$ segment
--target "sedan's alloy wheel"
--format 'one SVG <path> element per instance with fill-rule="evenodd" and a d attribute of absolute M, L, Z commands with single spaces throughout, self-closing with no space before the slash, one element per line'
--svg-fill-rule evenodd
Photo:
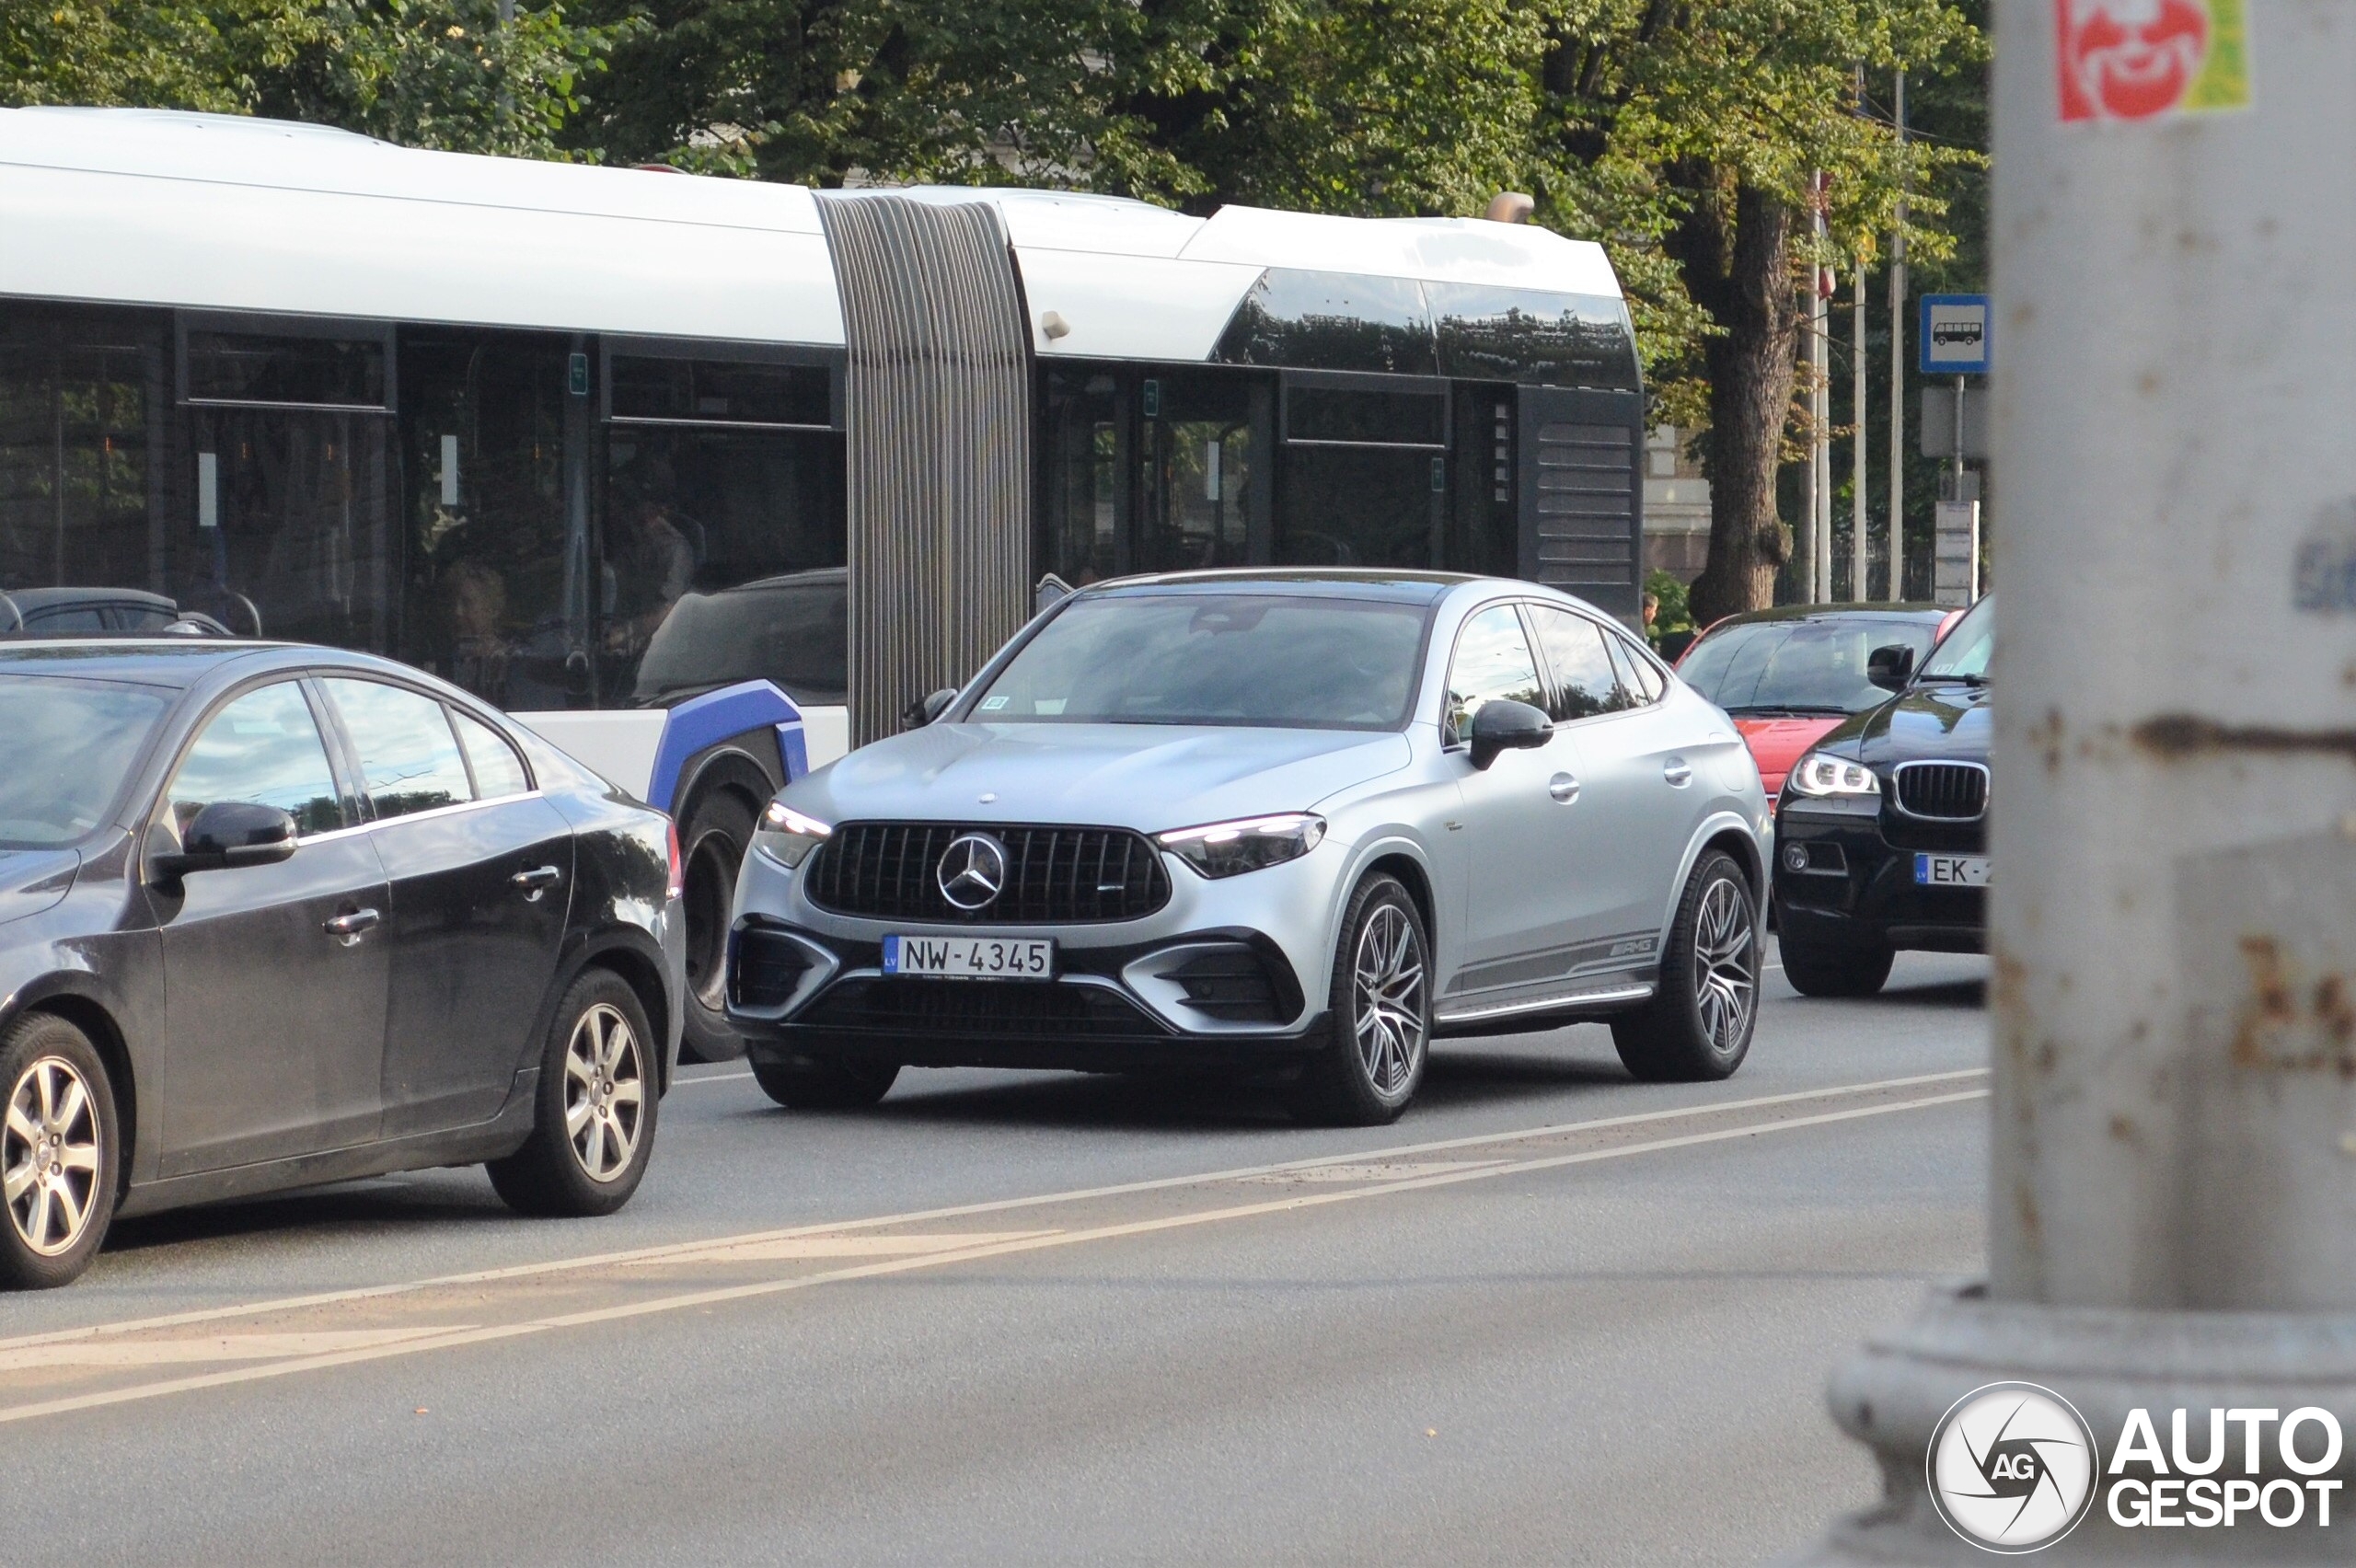
<path fill-rule="evenodd" d="M 1426 973 L 1420 940 L 1404 909 L 1387 905 L 1378 908 L 1361 929 L 1354 962 L 1355 1032 L 1357 1047 L 1369 1082 L 1386 1098 L 1400 1094 L 1410 1082 L 1426 1043 L 1424 993 Z"/>
<path fill-rule="evenodd" d="M 572 1147 L 583 1172 L 594 1182 L 611 1182 L 629 1168 L 637 1146 L 643 1117 L 645 1078 L 641 1046 L 629 1020 L 613 1006 L 600 1002 L 583 1012 L 569 1040 L 565 1060 L 565 1127 Z"/>
<path fill-rule="evenodd" d="M 70 1251 L 84 1236 L 97 1212 L 101 1156 L 101 1132 L 97 1105 L 87 1081 L 74 1064 L 58 1056 L 40 1056 L 27 1066 L 11 1088 L 0 1138 L 0 1187 L 17 1235 L 34 1253 L 52 1258 Z"/>
<path fill-rule="evenodd" d="M 1751 905 L 1733 881 L 1721 879 L 1709 884 L 1696 915 L 1692 978 L 1696 1005 L 1703 1029 L 1715 1049 L 1730 1053 L 1748 1038 L 1751 1012 L 1757 999 L 1757 945 L 1753 940 Z"/>

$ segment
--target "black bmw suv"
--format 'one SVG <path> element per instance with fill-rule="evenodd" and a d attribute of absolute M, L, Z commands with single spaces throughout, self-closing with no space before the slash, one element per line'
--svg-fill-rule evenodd
<path fill-rule="evenodd" d="M 1880 649 L 1872 654 L 1872 679 L 1896 691 L 1892 699 L 1841 724 L 1793 766 L 1778 801 L 1774 905 L 1785 978 L 1806 996 L 1867 996 L 1879 990 L 1900 949 L 1975 952 L 1984 951 L 1990 864 L 1987 841 L 1991 727 L 1989 668 L 1993 647 L 1993 595 L 1981 599 L 1915 670 L 1910 648 Z"/>

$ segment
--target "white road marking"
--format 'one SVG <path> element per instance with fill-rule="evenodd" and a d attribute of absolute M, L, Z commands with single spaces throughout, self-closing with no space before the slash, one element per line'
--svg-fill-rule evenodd
<path fill-rule="evenodd" d="M 755 1076 L 749 1069 L 733 1072 L 676 1078 L 672 1085 L 675 1090 L 711 1083 L 750 1079 Z"/>
<path fill-rule="evenodd" d="M 848 1221 L 833 1220 L 772 1230 L 717 1237 L 328 1292 L 268 1299 L 0 1339 L 0 1350 L 100 1335 L 121 1334 L 409 1293 L 438 1287 L 471 1285 L 628 1262 L 760 1240 L 894 1227 L 1223 1182 L 1342 1163 L 1379 1161 L 1493 1144 L 1576 1134 L 1714 1113 L 1720 1113 L 1987 1077 L 1987 1067 L 1896 1078 L 1528 1128 L 1027 1196 L 960 1205 Z"/>
<path fill-rule="evenodd" d="M 48 1366 L 124 1366 L 250 1360 L 272 1360 L 389 1344 L 471 1329 L 472 1323 L 424 1327 L 301 1332 L 264 1332 L 133 1341 L 112 1340 L 33 1345 L 0 1353 L 0 1374 Z"/>
<path fill-rule="evenodd" d="M 399 1343 L 374 1345 L 148 1384 L 107 1389 L 0 1410 L 0 1424 L 342 1366 L 777 1295 L 820 1286 L 1047 1249 L 1173 1230 L 1729 1140 L 1984 1099 L 1990 1091 L 1982 1088 L 1528 1159 L 1465 1165 L 1438 1173 L 1367 1186 L 1325 1190 L 1261 1202 L 1075 1230 L 1037 1233 L 915 1256 L 891 1259 L 814 1274 L 703 1289 L 514 1323 L 429 1333 Z M 1829 1090 L 1699 1107 L 1703 1112 L 1823 1097 Z M 1671 1114 L 1692 1115 L 1691 1109 L 1575 1124 L 1579 1127 L 1623 1125 Z M 1094 1195 L 1204 1182 L 1199 1177 L 1099 1190 Z M 964 1213 L 1072 1197 L 1062 1193 L 1051 1199 L 1010 1200 L 1000 1205 L 966 1205 Z M 1888 1081 L 1892 1085 L 1978 1076 L 1968 1071 Z M 453 1278 L 510 1277 L 544 1269 L 520 1269 Z M 1445 1147 L 1498 1139 L 1448 1139 Z M 341 1298 L 387 1294 L 389 1290 L 342 1293 Z M 1227 1172 L 1229 1179 L 1260 1172 Z M 1850 1093 L 1881 1086 L 1854 1086 Z"/>
<path fill-rule="evenodd" d="M 683 1253 L 633 1260 L 624 1266 L 638 1267 L 712 1262 L 742 1262 L 924 1255 L 1057 1234 L 1053 1229 L 1030 1231 L 878 1235 L 825 1235 L 728 1242 Z"/>

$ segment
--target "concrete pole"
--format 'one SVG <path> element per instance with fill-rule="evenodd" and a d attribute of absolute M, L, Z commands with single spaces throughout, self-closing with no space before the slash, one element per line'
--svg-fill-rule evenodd
<path fill-rule="evenodd" d="M 1856 429 L 1852 442 L 1853 478 L 1850 597 L 1857 601 L 1868 600 L 1867 557 L 1868 379 L 1866 355 L 1867 326 L 1867 275 L 1861 263 L 1856 271 L 1853 301 L 1853 409 Z"/>
<path fill-rule="evenodd" d="M 1899 229 L 1893 234 L 1890 281 L 1891 322 L 1888 554 L 1888 599 L 1904 600 L 1903 559 L 1905 393 L 1905 357 L 1907 301 L 1907 248 L 1904 228 L 1908 209 L 1902 194 L 1898 204 Z M 1895 74 L 1894 121 L 1898 144 L 1902 150 L 1906 137 L 1905 72 L 1901 66 Z"/>
<path fill-rule="evenodd" d="M 1986 1562 L 1932 1512 L 1924 1455 L 1942 1412 L 1981 1384 L 2018 1378 L 2056 1390 L 2084 1412 L 2102 1455 L 2114 1458 L 2132 1410 L 2148 1410 L 2165 1444 L 2178 1409 L 2200 1457 L 2215 1412 L 2235 1425 L 2224 1470 L 2296 1481 L 2269 1421 L 2316 1406 L 2356 1440 L 2356 444 L 2348 440 L 2347 366 L 2356 360 L 2356 271 L 2316 261 L 2356 250 L 2356 10 L 2340 0 L 2257 0 L 2244 8 L 2256 97 L 2248 109 L 2093 125 L 2061 121 L 2050 0 L 1997 0 L 1993 105 L 1995 312 L 2005 358 L 1992 433 L 2007 491 L 1995 704 L 1990 1283 L 1946 1293 L 1834 1376 L 1834 1414 L 1882 1460 L 1886 1503 L 1837 1527 L 1813 1562 Z M 2356 1514 L 2335 1508 L 2332 1528 L 2122 1528 L 2102 1491 L 2057 1561 L 2349 1562 Z M 2356 1452 L 2328 1473 L 2356 1479 Z"/>
<path fill-rule="evenodd" d="M 1811 467 L 1814 471 L 1811 577 L 1810 603 L 1820 603 L 1831 598 L 1831 532 L 1832 502 L 1829 340 L 1830 316 L 1828 283 L 1832 274 L 1819 265 L 1810 269 L 1811 398 L 1814 434 L 1811 445 Z M 1827 232 L 1824 176 L 1817 176 L 1814 229 L 1816 241 L 1821 246 Z"/>

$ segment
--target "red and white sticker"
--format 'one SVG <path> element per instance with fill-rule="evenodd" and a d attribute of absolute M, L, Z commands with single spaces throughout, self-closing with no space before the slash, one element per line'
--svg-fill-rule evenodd
<path fill-rule="evenodd" d="M 2251 100 L 2244 0 L 2052 0 L 2056 22 L 2059 114 L 2062 121 L 2143 121 L 2246 108 Z"/>

